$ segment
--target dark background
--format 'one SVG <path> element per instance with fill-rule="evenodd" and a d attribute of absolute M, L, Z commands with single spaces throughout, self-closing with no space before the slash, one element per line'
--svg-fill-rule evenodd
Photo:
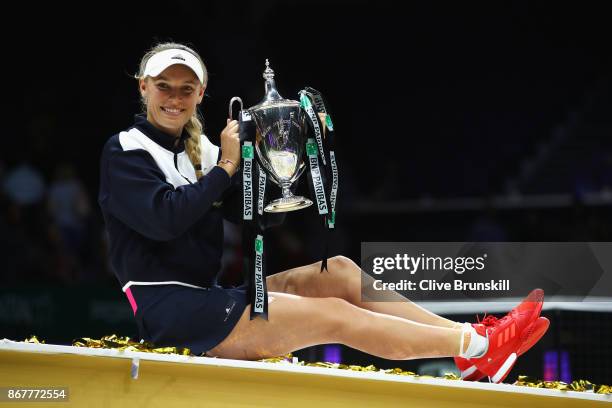
<path fill-rule="evenodd" d="M 293 99 L 305 85 L 321 90 L 328 100 L 337 131 L 340 178 L 337 224 L 331 250 L 358 260 L 361 241 L 610 241 L 610 205 L 612 198 L 612 59 L 609 46 L 612 30 L 603 7 L 592 1 L 565 5 L 545 1 L 449 2 L 332 1 L 216 1 L 200 2 L 179 1 L 163 8 L 98 5 L 87 11 L 73 9 L 62 17 L 14 13 L 15 26 L 4 26 L 2 136 L 0 140 L 0 252 L 4 264 L 0 268 L 0 336 L 20 340 L 32 333 L 50 342 L 69 344 L 73 338 L 114 333 L 137 336 L 128 305 L 106 262 L 106 241 L 97 201 L 99 154 L 108 137 L 130 126 L 141 106 L 134 76 L 143 53 L 158 41 L 176 40 L 194 46 L 206 62 L 210 79 L 202 109 L 206 132 L 215 144 L 225 123 L 229 98 L 239 94 L 249 107 L 262 98 L 264 58 L 270 59 L 281 95 Z M 569 352 L 572 378 L 612 383 L 609 313 L 546 312 L 554 326 L 538 346 L 520 360 L 512 375 L 523 373 L 545 378 L 545 352 Z M 311 210 L 289 215 L 285 225 L 270 232 L 270 272 L 317 261 L 321 254 L 318 219 Z M 418 369 L 422 361 L 400 362 L 383 361 L 343 348 L 343 362 Z M 235 229 L 228 228 L 225 281 L 236 281 L 236 261 L 240 256 Z M 326 350 L 319 346 L 298 353 L 303 359 L 322 360 Z M 59 215 L 57 201 L 69 206 Z M 475 316 L 454 316 L 471 322 Z M 562 378 L 561 370 L 546 376 Z"/>

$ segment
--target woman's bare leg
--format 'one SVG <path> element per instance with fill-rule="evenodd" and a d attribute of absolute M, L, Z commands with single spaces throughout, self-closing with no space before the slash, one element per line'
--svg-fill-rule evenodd
<path fill-rule="evenodd" d="M 374 312 L 357 307 L 342 299 L 332 297 L 326 298 L 312 298 L 280 293 L 270 292 L 269 320 L 257 319 L 249 320 L 250 306 L 246 308 L 236 326 L 227 338 L 217 346 L 208 352 L 209 355 L 235 359 L 258 359 L 278 356 L 317 344 L 340 343 L 383 358 L 398 360 L 432 357 L 445 357 L 458 355 L 459 349 L 461 330 L 426 325 L 401 318 Z"/>
<path fill-rule="evenodd" d="M 382 302 L 368 301 L 368 292 L 373 293 L 372 285 L 373 279 L 362 271 L 360 267 L 347 257 L 337 256 L 328 260 L 328 270 L 320 272 L 320 262 L 284 271 L 268 277 L 267 282 L 268 290 L 308 297 L 337 297 L 343 299 L 356 306 L 372 311 L 390 315 L 434 326 L 450 328 L 459 328 L 460 324 L 437 315 L 416 304 L 394 291 L 376 291 L 377 298 L 384 296 L 388 301 Z M 362 296 L 362 282 L 363 284 L 363 299 Z"/>

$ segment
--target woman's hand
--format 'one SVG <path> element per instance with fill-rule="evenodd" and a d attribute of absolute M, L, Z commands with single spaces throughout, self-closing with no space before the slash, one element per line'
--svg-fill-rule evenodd
<path fill-rule="evenodd" d="M 221 143 L 222 157 L 218 164 L 221 167 L 227 172 L 230 177 L 235 173 L 240 162 L 240 151 L 239 128 L 239 121 L 227 119 L 227 124 L 221 133 L 220 137 Z"/>

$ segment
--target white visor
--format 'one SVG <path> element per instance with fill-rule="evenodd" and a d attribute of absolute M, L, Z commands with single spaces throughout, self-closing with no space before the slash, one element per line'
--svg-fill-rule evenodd
<path fill-rule="evenodd" d="M 180 49 L 167 49 L 152 56 L 147 62 L 143 75 L 148 76 L 155 77 L 162 73 L 165 69 L 172 65 L 181 64 L 190 68 L 197 76 L 201 83 L 204 83 L 204 73 L 202 65 L 198 59 L 194 55 L 187 51 Z"/>

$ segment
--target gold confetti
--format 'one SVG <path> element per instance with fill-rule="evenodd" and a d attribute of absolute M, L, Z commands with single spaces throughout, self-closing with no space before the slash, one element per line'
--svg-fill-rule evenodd
<path fill-rule="evenodd" d="M 114 334 L 105 336 L 98 340 L 84 337 L 73 341 L 73 346 L 80 347 L 114 349 L 122 351 L 131 351 L 146 352 L 160 354 L 175 354 L 188 356 L 192 354 L 188 348 L 170 347 L 156 347 L 152 344 L 147 342 L 138 342 L 134 341 L 128 337 L 121 337 Z"/>
<path fill-rule="evenodd" d="M 519 386 L 524 386 L 536 388 L 541 388 L 554 389 L 562 391 L 591 392 L 602 394 L 612 394 L 612 387 L 609 385 L 596 385 L 586 380 L 576 380 L 569 384 L 562 381 L 545 381 L 539 380 L 526 376 L 518 376 L 518 380 L 513 384 Z"/>
<path fill-rule="evenodd" d="M 612 386 L 608 385 L 595 385 L 594 388 L 594 392 L 598 394 L 612 394 Z"/>

